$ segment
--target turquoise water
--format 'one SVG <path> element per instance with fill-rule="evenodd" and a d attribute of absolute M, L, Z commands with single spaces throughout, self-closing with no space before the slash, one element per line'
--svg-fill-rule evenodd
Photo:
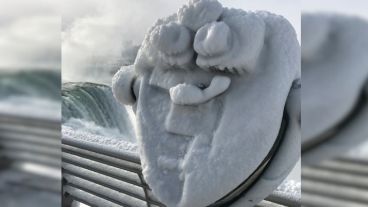
<path fill-rule="evenodd" d="M 16 72 L 6 71 L 8 72 L 2 71 L 0 73 L 0 99 L 4 99 L 8 98 L 12 96 L 25 97 L 25 96 L 37 98 L 48 99 L 57 101 L 61 100 L 60 92 L 61 86 L 61 76 L 60 72 L 56 71 L 48 70 L 27 70 L 25 71 L 20 71 Z"/>
<path fill-rule="evenodd" d="M 134 141 L 134 128 L 128 112 L 126 108 L 118 103 L 114 98 L 110 86 L 86 82 L 73 83 L 69 83 L 64 83 L 62 87 L 62 120 L 63 124 L 76 129 L 77 130 L 82 128 L 92 133 L 98 133 L 105 136 L 123 137 L 129 141 Z"/>

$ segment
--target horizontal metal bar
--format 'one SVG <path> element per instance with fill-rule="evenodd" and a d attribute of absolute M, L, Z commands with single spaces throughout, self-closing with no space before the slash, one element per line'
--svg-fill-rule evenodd
<path fill-rule="evenodd" d="M 350 201 L 334 197 L 328 197 L 324 195 L 321 195 L 316 193 L 302 192 L 302 206 L 315 207 L 325 207 L 330 206 L 328 207 L 336 206 L 355 207 L 367 207 L 367 205 L 365 204 L 353 201 Z"/>
<path fill-rule="evenodd" d="M 137 183 L 133 184 L 130 182 L 126 182 L 124 178 L 124 180 L 120 180 L 115 178 L 92 171 L 74 166 L 70 164 L 65 164 L 64 162 L 63 167 L 63 173 L 65 173 L 70 174 L 101 185 L 108 187 L 108 186 L 117 191 L 121 191 L 119 190 L 126 191 L 128 186 L 130 190 L 132 190 L 134 194 L 140 194 L 137 196 L 141 196 L 144 200 L 144 194 L 143 189 L 140 185 L 140 183 Z"/>
<path fill-rule="evenodd" d="M 27 116 L 21 115 L 23 116 L 17 115 L 7 114 L 1 113 L 0 116 L 0 123 L 10 123 L 20 125 L 31 126 L 52 129 L 60 129 L 61 125 L 61 119 L 57 118 L 53 119 L 48 119 L 40 117 L 33 117 Z"/>
<path fill-rule="evenodd" d="M 347 173 L 353 175 L 355 175 L 368 176 L 368 165 L 362 165 L 357 163 L 347 162 L 342 162 L 338 160 L 329 160 L 321 163 L 320 165 L 312 166 L 311 167 L 319 169 L 323 169 L 332 171 L 337 172 Z"/>
<path fill-rule="evenodd" d="M 134 206 L 141 207 L 146 206 L 146 202 L 140 200 L 133 197 L 105 187 L 89 181 L 74 176 L 64 175 L 64 179 L 65 178 L 67 182 L 66 183 L 67 186 L 71 186 L 77 188 L 94 195 L 110 201 L 123 206 Z"/>
<path fill-rule="evenodd" d="M 104 177 L 100 175 L 92 174 L 94 173 L 89 172 L 89 174 L 85 173 L 75 173 L 78 171 L 71 171 L 64 168 L 63 170 L 63 174 L 67 176 L 75 176 L 80 178 L 97 184 L 118 192 L 132 197 L 151 204 L 158 206 L 163 206 L 163 204 L 159 203 L 159 202 L 146 197 L 145 197 L 144 193 L 144 189 L 137 186 L 125 186 L 128 184 L 123 181 L 112 179 L 108 177 Z M 122 187 L 124 186 L 128 187 L 125 189 Z"/>
<path fill-rule="evenodd" d="M 119 186 L 116 184 L 121 184 L 121 181 L 115 180 L 110 179 L 112 178 L 102 179 L 97 176 L 93 176 L 86 174 L 78 173 L 75 171 L 70 171 L 65 169 L 64 168 L 63 173 L 66 177 L 70 177 L 72 176 L 77 177 L 82 179 L 99 185 L 110 189 L 118 192 L 135 198 L 144 201 L 146 201 L 146 199 L 143 192 L 143 189 L 135 189 L 135 190 L 131 189 L 129 189 L 133 191 L 129 191 L 126 189 L 120 188 L 123 186 Z M 142 190 L 140 194 L 137 190 Z M 114 183 L 111 182 L 116 182 Z"/>
<path fill-rule="evenodd" d="M 0 148 L 3 148 L 0 150 L 4 150 L 4 149 L 13 151 L 17 151 L 33 153 L 43 155 L 52 157 L 58 159 L 60 159 L 61 155 L 61 149 L 44 147 L 45 146 L 32 145 L 22 142 L 12 142 L 0 140 Z"/>
<path fill-rule="evenodd" d="M 111 156 L 100 153 L 79 148 L 73 146 L 69 146 L 64 144 L 62 146 L 62 153 L 71 154 L 84 158 L 92 160 L 119 168 L 132 172 L 139 173 L 141 173 L 142 170 L 140 165 L 136 163 L 130 162 L 130 160 L 126 160 L 122 158 L 111 157 Z"/>
<path fill-rule="evenodd" d="M 335 159 L 341 162 L 347 163 L 351 163 L 358 164 L 364 166 L 368 166 L 368 158 L 364 159 L 365 158 L 355 158 L 344 156 L 346 157 L 340 157 Z"/>
<path fill-rule="evenodd" d="M 30 153 L 22 152 L 18 152 L 2 150 L 0 152 L 0 157 L 18 161 L 27 162 L 31 162 L 41 164 L 48 166 L 56 167 L 60 168 L 61 166 L 61 160 L 59 159 L 54 159 L 47 156 L 43 156 L 37 155 Z"/>
<path fill-rule="evenodd" d="M 72 159 L 76 157 L 74 157 L 66 154 L 63 154 L 63 158 L 62 159 L 63 163 L 70 164 L 76 166 L 105 175 L 109 177 L 124 181 L 131 184 L 144 188 L 148 188 L 148 186 L 147 185 L 140 182 L 138 174 L 120 169 L 113 166 L 108 165 L 104 163 L 100 163 L 95 161 L 89 160 L 85 160 L 85 158 L 80 158 Z"/>
<path fill-rule="evenodd" d="M 67 194 L 64 196 L 70 197 L 74 200 L 81 202 L 88 205 L 92 207 L 122 207 L 121 205 L 102 198 L 94 195 L 94 194 L 89 193 L 77 188 L 75 188 L 71 186 L 64 186 L 64 194 Z"/>
<path fill-rule="evenodd" d="M 24 182 L 7 181 L 6 183 L 9 185 L 16 186 L 20 186 L 23 188 L 36 189 L 36 190 L 49 192 L 56 193 L 60 194 L 61 190 L 60 182 L 56 182 L 50 183 L 51 182 L 45 183 L 45 182 L 43 179 L 42 181 L 30 183 Z"/>
<path fill-rule="evenodd" d="M 368 203 L 368 190 L 363 190 L 358 188 L 348 187 L 347 186 L 328 183 L 323 183 L 319 181 L 315 181 L 307 180 L 304 179 L 302 183 L 302 194 L 306 193 L 323 195 L 323 196 L 341 199 L 351 201 L 358 202 L 366 204 Z"/>
<path fill-rule="evenodd" d="M 58 139 L 60 143 L 61 133 L 60 129 L 36 128 L 38 127 L 29 126 L 25 126 L 12 124 L 8 124 L 0 123 L 0 132 L 2 133 L 6 133 L 10 134 L 11 133 L 15 133 L 21 135 L 30 135 L 37 136 L 41 138 L 45 137 L 49 139 Z"/>
<path fill-rule="evenodd" d="M 111 202 L 114 203 L 119 206 L 122 207 L 122 206 L 127 207 L 134 207 L 132 206 L 127 204 L 123 202 L 122 202 L 112 199 L 108 196 L 99 194 L 99 192 L 94 191 L 96 190 L 91 190 L 95 188 L 93 188 L 85 187 L 81 185 L 76 185 L 72 183 L 67 183 L 69 184 L 65 184 L 69 187 L 72 187 L 83 191 L 93 195 L 97 197 L 99 197 L 103 199 Z M 106 205 L 101 205 L 103 206 L 99 206 L 99 207 L 103 207 Z"/>
<path fill-rule="evenodd" d="M 333 171 L 326 169 L 312 168 L 308 167 L 304 167 L 303 169 L 302 167 L 302 179 L 305 180 L 310 180 L 317 181 L 339 185 L 349 186 L 357 188 L 361 188 L 367 190 L 368 190 L 368 173 L 366 176 L 350 174 L 345 172 L 341 172 Z"/>
<path fill-rule="evenodd" d="M 60 149 L 61 147 L 61 142 L 57 140 L 51 139 L 40 138 L 40 137 L 29 135 L 10 134 L 6 134 L 0 133 L 0 140 L 15 141 L 23 142 L 26 143 L 39 145 L 57 148 Z"/>

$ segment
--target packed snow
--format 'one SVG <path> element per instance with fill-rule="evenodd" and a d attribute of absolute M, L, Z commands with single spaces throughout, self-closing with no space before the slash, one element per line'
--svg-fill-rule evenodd
<path fill-rule="evenodd" d="M 192 0 L 175 14 L 160 20 L 149 30 L 138 52 L 134 65 L 130 67 L 123 67 L 113 79 L 112 87 L 115 97 L 124 104 L 133 105 L 137 119 L 137 137 L 144 176 L 155 196 L 169 207 L 207 206 L 221 199 L 249 177 L 266 157 L 278 135 L 285 105 L 293 82 L 300 78 L 300 49 L 294 29 L 287 20 L 280 16 L 265 12 L 248 12 L 241 10 L 225 8 L 217 0 Z M 277 156 L 259 181 L 245 197 L 247 202 L 240 206 L 251 206 L 262 200 L 280 184 L 292 169 L 299 158 L 300 144 L 299 140 L 300 132 L 298 122 L 299 114 L 295 105 L 301 102 L 293 101 L 288 106 L 290 114 L 289 127 Z M 291 99 L 299 99 L 298 95 Z"/>
<path fill-rule="evenodd" d="M 68 127 L 77 131 L 82 132 L 88 132 L 94 135 L 97 135 L 107 137 L 121 137 L 122 135 L 118 128 L 109 128 L 98 125 L 94 122 L 86 120 L 74 118 L 69 118 L 63 125 L 63 126 Z M 130 138 L 125 138 L 128 139 Z"/>
<path fill-rule="evenodd" d="M 185 83 L 177 85 L 169 89 L 170 97 L 173 103 L 183 105 L 196 105 L 204 103 L 209 101 L 215 97 L 221 94 L 227 90 L 230 84 L 231 80 L 228 76 L 215 76 L 211 81 L 210 85 L 206 89 L 202 89 L 197 86 Z"/>
<path fill-rule="evenodd" d="M 77 130 L 68 126 L 64 125 L 62 127 L 62 135 L 64 140 L 66 139 L 70 139 L 78 142 L 96 146 L 99 148 L 103 148 L 104 150 L 120 152 L 122 151 L 126 153 L 131 153 L 132 155 L 136 155 L 137 151 L 137 145 L 134 143 L 126 141 L 122 138 L 118 136 L 114 137 L 109 134 L 109 136 L 105 136 L 92 132 L 88 132 L 82 129 L 81 130 Z"/>
<path fill-rule="evenodd" d="M 287 180 L 281 184 L 273 193 L 275 195 L 286 198 L 290 200 L 295 200 L 300 201 L 301 197 L 301 182 L 298 182 L 294 180 Z"/>

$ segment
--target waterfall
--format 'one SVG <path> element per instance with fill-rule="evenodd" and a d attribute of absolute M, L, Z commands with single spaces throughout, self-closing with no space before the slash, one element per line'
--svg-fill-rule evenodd
<path fill-rule="evenodd" d="M 108 136 L 120 137 L 134 142 L 135 138 L 133 125 L 127 109 L 116 101 L 109 86 L 105 85 L 86 82 L 69 82 L 62 85 L 62 119 L 63 125 L 78 129 L 84 127 L 88 132 L 101 135 Z"/>
<path fill-rule="evenodd" d="M 48 99 L 58 101 L 60 101 L 61 73 L 57 71 L 47 70 L 25 70 L 27 71 L 9 72 L 1 72 L 0 77 L 0 99 L 4 99 L 15 96 L 22 97 L 30 97 Z"/>

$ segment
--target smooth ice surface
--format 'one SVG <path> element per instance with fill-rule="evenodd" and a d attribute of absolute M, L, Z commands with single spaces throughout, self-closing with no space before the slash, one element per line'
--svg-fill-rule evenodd
<path fill-rule="evenodd" d="M 303 84 L 302 93 L 302 117 L 303 141 L 311 140 L 334 126 L 345 118 L 353 109 L 362 90 L 363 85 L 368 79 L 368 61 L 367 57 L 368 53 L 368 23 L 359 18 L 327 14 L 304 14 L 302 17 L 302 79 Z"/>
<path fill-rule="evenodd" d="M 116 98 L 125 103 L 131 103 L 137 118 L 137 136 L 144 176 L 156 197 L 168 206 L 207 206 L 222 198 L 250 176 L 264 159 L 273 145 L 278 134 L 284 110 L 293 81 L 300 78 L 300 49 L 294 29 L 283 17 L 266 12 L 247 12 L 240 10 L 225 8 L 215 0 L 198 1 L 194 0 L 181 8 L 178 13 L 157 21 L 155 25 L 149 30 L 143 42 L 133 66 L 134 71 L 124 68 L 114 76 L 112 88 Z M 301 102 L 294 102 L 291 108 L 289 128 L 278 155 L 260 182 L 246 198 L 255 202 L 262 200 L 276 188 L 289 173 L 298 159 L 300 146 L 298 120 L 300 111 L 294 105 Z M 250 206 L 255 204 L 248 202 L 240 206 Z M 131 97 L 137 97 L 133 104 Z M 125 84 L 118 81 L 124 80 Z"/>

